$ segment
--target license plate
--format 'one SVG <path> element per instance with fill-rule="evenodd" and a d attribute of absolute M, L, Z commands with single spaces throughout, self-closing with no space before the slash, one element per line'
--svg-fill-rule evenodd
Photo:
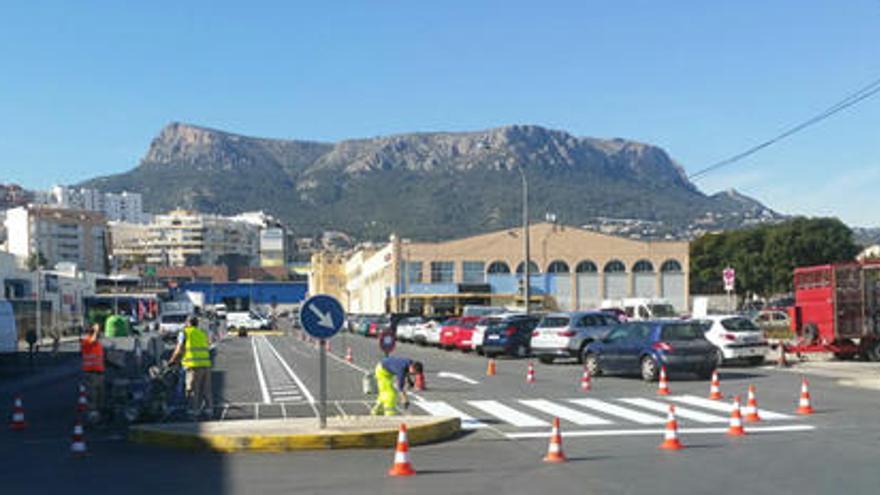
<path fill-rule="evenodd" d="M 499 338 L 499 336 L 497 335 L 490 335 L 485 338 L 488 340 L 498 340 Z"/>

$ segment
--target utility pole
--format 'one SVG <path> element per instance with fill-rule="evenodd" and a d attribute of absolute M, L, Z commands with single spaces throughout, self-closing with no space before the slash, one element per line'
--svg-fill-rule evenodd
<path fill-rule="evenodd" d="M 36 271 L 36 279 L 37 284 L 36 291 L 36 316 L 35 329 L 38 343 L 42 340 L 42 290 L 41 269 L 39 265 L 39 259 Z"/>
<path fill-rule="evenodd" d="M 522 166 L 517 168 L 520 173 L 522 181 L 522 223 L 524 244 L 523 248 L 524 254 L 524 260 L 523 264 L 525 313 L 530 314 L 530 253 L 529 230 L 528 205 L 528 184 L 524 170 Z"/>

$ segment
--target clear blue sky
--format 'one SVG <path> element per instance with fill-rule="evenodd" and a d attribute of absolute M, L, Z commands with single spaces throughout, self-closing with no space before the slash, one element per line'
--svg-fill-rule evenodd
<path fill-rule="evenodd" d="M 630 138 L 662 146 L 691 173 L 809 117 L 880 75 L 880 0 L 826 1 L 563 1 L 311 2 L 321 7 L 295 7 L 288 1 L 267 2 L 149 1 L 34 1 L 4 3 L 0 10 L 0 182 L 13 181 L 35 189 L 133 168 L 161 126 L 175 120 L 258 136 L 331 140 L 425 130 L 471 130 L 515 123 L 531 123 L 563 129 L 582 136 Z M 706 193 L 734 187 L 785 213 L 837 216 L 854 225 L 880 226 L 880 95 L 698 183 Z"/>

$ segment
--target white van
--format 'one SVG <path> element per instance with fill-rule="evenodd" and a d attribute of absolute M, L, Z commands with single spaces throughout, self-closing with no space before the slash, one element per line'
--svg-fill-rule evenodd
<path fill-rule="evenodd" d="M 18 351 L 18 336 L 15 317 L 11 303 L 7 301 L 0 301 L 0 353 L 13 353 Z"/>
<path fill-rule="evenodd" d="M 602 302 L 601 309 L 619 308 L 623 310 L 628 321 L 633 321 L 663 319 L 679 318 L 671 302 L 661 298 L 625 298 L 621 300 L 606 300 Z"/>
<path fill-rule="evenodd" d="M 272 324 L 269 319 L 259 315 L 253 311 L 244 311 L 242 312 L 228 312 L 226 318 L 227 326 L 232 329 L 263 330 L 271 329 Z"/>

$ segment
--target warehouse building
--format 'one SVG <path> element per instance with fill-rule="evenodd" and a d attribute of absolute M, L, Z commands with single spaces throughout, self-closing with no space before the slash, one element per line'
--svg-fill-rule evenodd
<path fill-rule="evenodd" d="M 515 228 L 444 242 L 411 242 L 394 237 L 385 246 L 369 246 L 355 251 L 348 256 L 344 269 L 346 281 L 344 302 L 351 313 L 415 312 L 426 314 L 458 314 L 465 305 L 523 306 L 523 229 Z M 596 308 L 604 301 L 631 297 L 660 297 L 669 300 L 678 311 L 686 311 L 688 298 L 688 242 L 644 241 L 611 236 L 578 228 L 550 223 L 542 223 L 530 226 L 530 297 L 532 306 L 547 309 L 570 310 Z"/>

